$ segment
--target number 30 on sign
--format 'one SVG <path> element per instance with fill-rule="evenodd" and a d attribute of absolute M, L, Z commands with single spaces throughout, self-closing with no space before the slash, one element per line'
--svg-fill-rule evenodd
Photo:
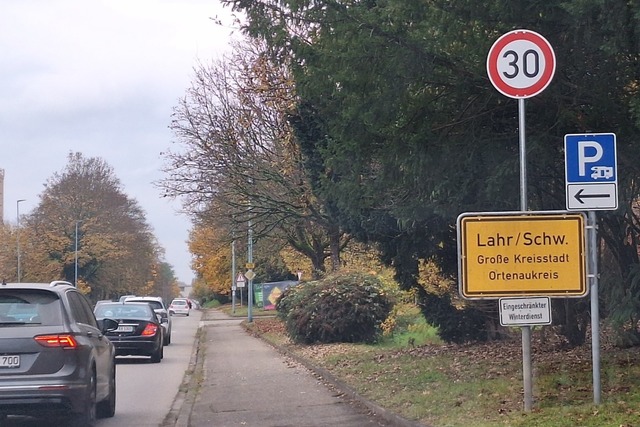
<path fill-rule="evenodd" d="M 513 98 L 527 98 L 535 96 L 544 90 L 550 83 L 555 72 L 556 64 L 554 51 L 548 41 L 538 33 L 528 30 L 521 29 L 509 32 L 500 37 L 492 46 L 487 57 L 487 72 L 490 80 L 496 89 L 504 95 Z"/>

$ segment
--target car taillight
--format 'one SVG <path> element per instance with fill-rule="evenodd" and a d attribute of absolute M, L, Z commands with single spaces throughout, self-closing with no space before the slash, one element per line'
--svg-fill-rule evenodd
<path fill-rule="evenodd" d="M 141 335 L 144 336 L 152 336 L 156 334 L 157 330 L 157 325 L 150 323 L 146 325 Z"/>
<path fill-rule="evenodd" d="M 35 341 L 41 345 L 45 347 L 58 347 L 68 349 L 73 349 L 77 347 L 78 343 L 72 335 L 65 334 L 63 335 L 42 335 L 34 337 Z"/>

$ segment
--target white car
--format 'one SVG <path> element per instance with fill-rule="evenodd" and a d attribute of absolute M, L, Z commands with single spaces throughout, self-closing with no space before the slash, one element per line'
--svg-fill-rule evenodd
<path fill-rule="evenodd" d="M 189 316 L 190 310 L 189 301 L 185 298 L 177 298 L 173 299 L 169 307 L 169 315 L 179 314 Z"/>

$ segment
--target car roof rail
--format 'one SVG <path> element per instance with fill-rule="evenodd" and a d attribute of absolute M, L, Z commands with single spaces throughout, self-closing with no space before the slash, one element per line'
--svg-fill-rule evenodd
<path fill-rule="evenodd" d="M 64 285 L 74 287 L 72 286 L 74 285 L 69 282 L 61 280 L 55 280 L 48 285 L 52 287 Z"/>

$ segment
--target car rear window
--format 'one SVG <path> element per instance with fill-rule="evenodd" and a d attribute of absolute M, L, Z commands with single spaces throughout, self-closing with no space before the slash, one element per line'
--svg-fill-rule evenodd
<path fill-rule="evenodd" d="M 184 300 L 176 300 L 171 304 L 176 305 L 187 305 L 187 302 Z"/>
<path fill-rule="evenodd" d="M 126 303 L 135 302 L 141 303 L 139 302 L 141 302 L 149 304 L 154 309 L 163 309 L 163 307 L 161 303 L 157 301 L 151 300 L 127 300 Z"/>
<path fill-rule="evenodd" d="M 20 325 L 44 325 L 49 326 L 62 324 L 61 303 L 57 295 L 51 292 L 38 290 L 20 290 L 2 289 L 0 292 L 0 327 Z"/>
<path fill-rule="evenodd" d="M 97 318 L 133 319 L 146 319 L 155 316 L 151 308 L 147 303 L 141 304 L 135 304 L 128 303 L 124 304 L 102 304 L 95 309 L 95 314 Z"/>

